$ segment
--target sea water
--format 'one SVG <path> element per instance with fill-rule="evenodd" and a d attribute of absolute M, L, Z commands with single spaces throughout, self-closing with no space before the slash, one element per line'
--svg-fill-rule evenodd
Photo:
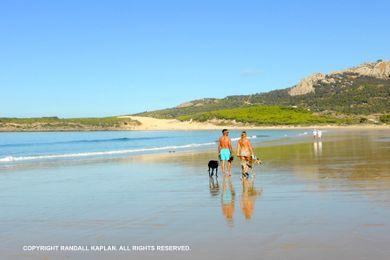
<path fill-rule="evenodd" d="M 217 140 L 221 134 L 220 131 L 208 131 L 116 131 L 82 132 L 14 132 L 0 133 L 0 165 L 35 161 L 76 159 L 81 160 L 84 158 L 129 156 L 138 154 L 159 153 L 204 149 L 211 149 L 217 145 Z M 308 134 L 308 130 L 256 130 L 248 131 L 248 135 L 252 142 L 256 143 L 274 140 L 284 138 L 295 137 Z M 230 133 L 234 146 L 240 135 L 240 131 L 231 131 Z"/>

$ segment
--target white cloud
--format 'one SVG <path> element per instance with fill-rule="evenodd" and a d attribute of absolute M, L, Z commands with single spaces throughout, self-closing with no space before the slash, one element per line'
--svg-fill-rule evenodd
<path fill-rule="evenodd" d="M 245 77 L 256 77 L 261 75 L 263 73 L 258 69 L 245 69 L 240 72 L 240 76 Z"/>

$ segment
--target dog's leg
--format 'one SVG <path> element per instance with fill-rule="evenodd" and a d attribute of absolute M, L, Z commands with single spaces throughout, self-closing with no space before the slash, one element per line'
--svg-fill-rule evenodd
<path fill-rule="evenodd" d="M 208 169 L 209 177 L 213 176 L 212 175 L 210 169 L 210 165 Z"/>
<path fill-rule="evenodd" d="M 216 168 L 216 177 L 218 177 L 218 168 Z"/>

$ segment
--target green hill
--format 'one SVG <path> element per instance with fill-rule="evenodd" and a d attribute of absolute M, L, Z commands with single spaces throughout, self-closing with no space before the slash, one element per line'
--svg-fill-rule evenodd
<path fill-rule="evenodd" d="M 251 106 L 238 108 L 218 110 L 207 112 L 203 112 L 190 115 L 179 116 L 178 119 L 183 120 L 187 120 L 206 121 L 215 119 L 232 121 L 233 120 L 239 122 L 257 125 L 305 125 L 328 124 L 346 124 L 357 123 L 350 118 L 338 118 L 331 116 L 320 116 L 306 110 L 276 106 L 258 106 Z"/>
<path fill-rule="evenodd" d="M 135 126 L 141 124 L 137 121 L 126 118 L 113 117 L 93 118 L 69 118 L 47 117 L 40 117 L 38 118 L 0 118 L 0 131 L 88 131 L 111 130 L 126 130 L 131 129 Z"/>
<path fill-rule="evenodd" d="M 191 118 L 198 120 L 215 115 L 222 116 L 217 110 L 222 110 L 252 106 L 271 106 L 292 107 L 301 109 L 300 111 L 308 110 L 317 114 L 317 116 L 323 115 L 328 118 L 330 117 L 342 119 L 349 117 L 354 121 L 359 120 L 363 122 L 370 118 L 381 118 L 386 120 L 386 116 L 382 116 L 390 113 L 390 62 L 380 60 L 376 62 L 363 64 L 359 66 L 341 71 L 331 73 L 326 75 L 320 73 L 309 76 L 296 85 L 290 88 L 271 91 L 266 93 L 259 93 L 251 95 L 246 95 L 230 96 L 220 99 L 208 98 L 190 101 L 173 108 L 166 109 L 141 113 L 136 115 L 149 116 L 159 118 L 181 118 L 179 119 Z M 237 120 L 243 120 L 243 118 L 231 118 Z M 276 110 L 270 109 L 271 113 Z M 259 111 L 255 108 L 253 112 Z"/>

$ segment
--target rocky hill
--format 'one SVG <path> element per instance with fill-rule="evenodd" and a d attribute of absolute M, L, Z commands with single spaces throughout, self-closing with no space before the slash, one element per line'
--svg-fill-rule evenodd
<path fill-rule="evenodd" d="M 209 98 L 190 101 L 173 108 L 141 113 L 138 115 L 150 116 L 160 118 L 176 118 L 193 114 L 218 110 L 259 105 L 274 105 L 304 109 L 323 114 L 366 115 L 378 114 L 377 115 L 390 113 L 390 61 L 377 60 L 379 61 L 362 64 L 358 66 L 340 71 L 336 71 L 328 74 L 318 73 L 312 75 L 304 79 L 296 85 L 290 88 L 271 91 L 266 93 L 260 93 L 249 95 L 229 96 L 221 99 Z"/>
<path fill-rule="evenodd" d="M 349 79 L 351 79 L 350 84 L 352 84 L 354 79 L 361 77 L 369 77 L 378 79 L 389 80 L 390 78 L 390 62 L 386 61 L 379 61 L 372 63 L 366 63 L 356 67 L 340 71 L 336 71 L 331 73 L 327 75 L 321 73 L 317 73 L 310 76 L 304 79 L 294 87 L 293 87 L 287 92 L 292 96 L 299 95 L 303 95 L 308 93 L 315 92 L 315 86 L 322 83 L 327 84 L 333 85 L 335 84 L 346 75 L 349 75 Z"/>

